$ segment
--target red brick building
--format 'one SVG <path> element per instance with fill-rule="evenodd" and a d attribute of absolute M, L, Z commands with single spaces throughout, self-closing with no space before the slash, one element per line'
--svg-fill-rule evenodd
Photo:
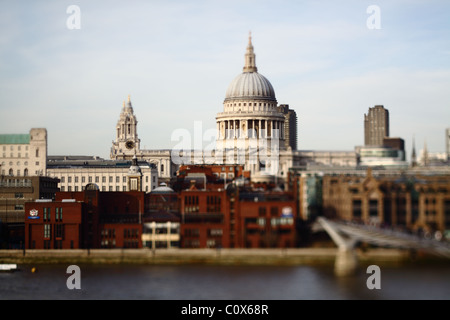
<path fill-rule="evenodd" d="M 25 248 L 30 249 L 77 249 L 82 247 L 82 243 L 83 235 L 82 230 L 83 214 L 85 211 L 85 203 L 77 201 L 72 202 L 62 201 L 53 201 L 49 200 L 43 201 L 37 200 L 34 202 L 27 202 L 25 205 Z"/>
<path fill-rule="evenodd" d="M 237 220 L 236 247 L 255 248 L 268 248 L 273 247 L 282 248 L 295 247 L 297 243 L 296 224 L 297 220 L 296 213 L 296 202 L 291 193 L 280 191 L 250 192 L 242 190 L 238 194 L 239 201 L 235 202 Z"/>
<path fill-rule="evenodd" d="M 66 249 L 89 248 L 142 248 L 141 238 L 142 232 L 142 217 L 144 212 L 145 192 L 101 192 L 92 185 L 81 192 L 58 192 L 55 196 L 55 201 L 48 200 L 44 202 L 38 200 L 34 202 L 27 202 L 25 206 L 25 249 Z"/>
<path fill-rule="evenodd" d="M 180 233 L 181 237 L 181 247 L 188 248 L 213 248 L 230 247 L 230 226 L 229 201 L 225 190 L 201 190 L 194 188 L 180 192 L 180 201 L 181 223 Z"/>
<path fill-rule="evenodd" d="M 178 192 L 164 185 L 149 193 L 136 191 L 122 192 L 100 192 L 95 185 L 89 185 L 81 192 L 57 192 L 53 202 L 30 202 L 26 204 L 26 248 L 46 249 L 97 248 L 140 248 L 144 247 L 219 248 L 296 247 L 297 243 L 297 203 L 292 192 L 285 192 L 268 186 L 264 188 L 254 188 L 244 176 L 241 168 L 237 166 L 223 166 L 225 172 L 232 172 L 240 177 L 226 182 L 213 173 L 222 171 L 222 167 L 193 168 L 193 175 L 186 174 Z M 186 179 L 191 185 L 185 186 Z"/>

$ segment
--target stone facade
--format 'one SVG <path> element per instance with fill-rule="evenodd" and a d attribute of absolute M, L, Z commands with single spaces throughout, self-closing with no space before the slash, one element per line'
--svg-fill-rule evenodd
<path fill-rule="evenodd" d="M 47 130 L 44 128 L 32 128 L 28 134 L 0 134 L 0 167 L 2 176 L 46 176 L 47 145 Z"/>

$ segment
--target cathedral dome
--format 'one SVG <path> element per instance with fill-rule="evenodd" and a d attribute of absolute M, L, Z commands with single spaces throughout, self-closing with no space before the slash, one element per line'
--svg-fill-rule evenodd
<path fill-rule="evenodd" d="M 243 69 L 243 73 L 239 75 L 232 81 L 227 90 L 226 93 L 225 101 L 231 100 L 254 99 L 267 100 L 276 102 L 275 92 L 269 80 L 262 75 L 258 73 L 255 61 L 255 55 L 254 53 L 250 35 L 245 57 L 245 65 Z"/>
<path fill-rule="evenodd" d="M 226 94 L 225 100 L 242 99 L 258 99 L 276 101 L 275 93 L 273 88 L 269 80 L 262 75 L 256 72 L 244 72 L 236 77 L 231 83 L 228 88 Z"/>

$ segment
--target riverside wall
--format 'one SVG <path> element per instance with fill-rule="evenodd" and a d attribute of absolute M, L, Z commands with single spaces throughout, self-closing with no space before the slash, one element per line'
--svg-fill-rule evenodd
<path fill-rule="evenodd" d="M 334 264 L 337 252 L 337 248 L 299 248 L 277 249 L 154 249 L 106 249 L 40 250 L 0 250 L 0 263 L 33 264 L 52 264 L 56 263 L 67 264 L 190 264 L 200 263 L 205 264 L 240 265 L 290 265 L 313 264 Z M 394 249 L 387 249 L 376 248 L 368 250 L 355 250 L 356 256 L 359 262 L 363 264 L 400 264 L 426 259 L 420 255 L 411 255 L 409 251 Z"/>

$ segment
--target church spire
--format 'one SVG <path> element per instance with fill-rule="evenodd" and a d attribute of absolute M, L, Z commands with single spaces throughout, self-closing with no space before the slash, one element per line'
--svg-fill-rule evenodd
<path fill-rule="evenodd" d="M 413 135 L 413 143 L 412 148 L 411 163 L 414 168 L 417 164 L 416 154 L 415 143 L 415 138 Z"/>
<path fill-rule="evenodd" d="M 246 50 L 245 59 L 245 65 L 243 69 L 244 72 L 257 72 L 257 68 L 255 62 L 255 55 L 253 49 L 251 34 L 251 32 L 249 32 L 249 40 L 248 45 Z"/>
<path fill-rule="evenodd" d="M 130 95 L 128 95 L 126 106 L 125 105 L 125 100 L 124 103 L 124 110 L 129 112 L 129 113 L 133 114 L 133 110 L 131 102 Z"/>

